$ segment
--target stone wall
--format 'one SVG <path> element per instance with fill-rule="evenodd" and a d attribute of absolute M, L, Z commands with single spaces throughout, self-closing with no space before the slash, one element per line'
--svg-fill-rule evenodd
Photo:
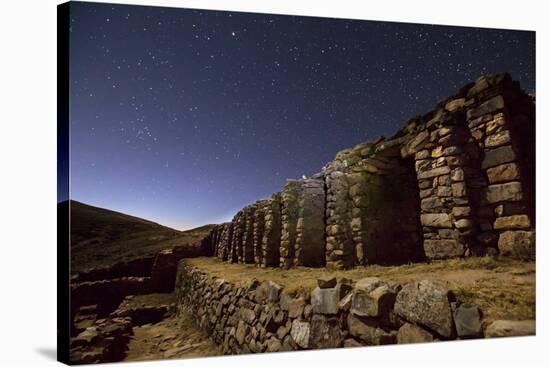
<path fill-rule="evenodd" d="M 236 214 L 228 228 L 225 223 L 212 237 L 213 252 L 219 257 L 232 262 L 253 262 L 261 266 L 326 266 L 334 268 L 346 268 L 360 265 L 402 263 L 416 261 L 494 254 L 531 259 L 535 258 L 535 102 L 506 74 L 483 77 L 459 90 L 457 94 L 439 103 L 434 110 L 408 120 L 400 130 L 389 139 L 382 137 L 342 151 L 318 173 L 301 179 L 287 181 L 282 191 L 271 198 L 248 206 Z"/>
<path fill-rule="evenodd" d="M 177 295 L 177 312 L 190 314 L 221 348 L 222 354 L 235 354 L 346 347 L 478 338 L 485 336 L 499 336 L 493 329 L 503 330 L 499 325 L 510 321 L 496 321 L 483 328 L 482 311 L 475 305 L 463 304 L 442 284 L 426 280 L 400 284 L 390 282 L 377 278 L 366 278 L 353 282 L 347 279 L 325 278 L 318 280 L 318 286 L 312 290 L 302 290 L 290 295 L 277 283 L 252 279 L 238 283 L 233 283 L 220 278 L 211 278 L 197 268 L 187 265 L 182 261 L 179 265 L 175 291 Z M 524 331 L 523 335 L 534 334 L 534 319 Z"/>

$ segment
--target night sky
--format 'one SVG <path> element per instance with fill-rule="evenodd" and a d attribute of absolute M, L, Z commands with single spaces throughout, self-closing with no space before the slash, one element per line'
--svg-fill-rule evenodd
<path fill-rule="evenodd" d="M 71 197 L 76 200 L 138 216 L 180 229 L 228 220 L 242 207 L 281 189 L 286 179 L 314 174 L 340 150 L 381 135 L 390 136 L 409 118 L 431 110 L 438 102 L 481 75 L 507 71 L 529 92 L 535 92 L 535 36 L 532 32 L 270 15 L 85 3 L 71 4 Z"/>

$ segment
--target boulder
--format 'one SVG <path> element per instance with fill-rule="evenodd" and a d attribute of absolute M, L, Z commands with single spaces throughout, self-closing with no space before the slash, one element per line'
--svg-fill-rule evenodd
<path fill-rule="evenodd" d="M 460 304 L 454 311 L 454 320 L 458 337 L 463 338 L 473 338 L 481 336 L 481 330 L 482 326 L 481 321 L 481 311 L 476 305 Z"/>
<path fill-rule="evenodd" d="M 317 281 L 319 288 L 324 289 L 329 288 L 333 288 L 336 286 L 337 282 L 336 277 L 332 276 L 327 276 L 317 279 Z"/>
<path fill-rule="evenodd" d="M 396 342 L 395 335 L 384 330 L 378 327 L 378 321 L 372 318 L 362 317 L 349 313 L 347 319 L 348 330 L 350 335 L 363 341 L 368 345 L 376 345 L 393 344 Z"/>
<path fill-rule="evenodd" d="M 531 231 L 506 231 L 500 234 L 498 242 L 498 249 L 502 255 L 514 257 L 522 259 L 527 259 L 534 260 L 536 256 L 535 233 Z"/>
<path fill-rule="evenodd" d="M 516 159 L 516 155 L 511 145 L 507 145 L 500 147 L 487 151 L 481 164 L 481 168 L 485 169 L 514 161 Z"/>
<path fill-rule="evenodd" d="M 392 310 L 396 295 L 395 291 L 389 287 L 387 283 L 378 278 L 372 277 L 359 280 L 356 284 L 353 292 L 351 304 L 351 312 L 359 316 L 377 317 L 386 315 Z"/>
<path fill-rule="evenodd" d="M 519 336 L 536 335 L 536 320 L 523 320 L 519 321 L 507 320 L 496 320 L 487 326 L 485 333 L 485 337 L 500 337 Z"/>
<path fill-rule="evenodd" d="M 306 322 L 295 319 L 292 323 L 291 333 L 290 334 L 293 341 L 300 347 L 305 349 L 309 348 L 310 330 L 310 323 Z"/>
<path fill-rule="evenodd" d="M 452 293 L 444 286 L 435 282 L 427 280 L 423 280 L 409 283 L 403 287 L 396 297 L 394 312 L 409 322 L 419 324 L 437 333 L 443 337 L 449 339 L 454 337 L 454 328 L 450 302 L 453 297 Z"/>
<path fill-rule="evenodd" d="M 488 179 L 491 184 L 503 182 L 518 180 L 520 176 L 519 168 L 516 163 L 508 163 L 500 165 L 490 168 L 486 171 Z"/>
<path fill-rule="evenodd" d="M 465 249 L 463 244 L 461 244 L 458 240 L 454 239 L 442 239 L 440 240 L 424 240 L 424 249 L 426 257 L 430 259 L 444 259 L 462 257 L 464 254 Z"/>
<path fill-rule="evenodd" d="M 408 323 L 406 323 L 400 327 L 397 334 L 397 344 L 418 343 L 430 342 L 434 341 L 433 335 L 429 332 L 416 325 Z"/>
<path fill-rule="evenodd" d="M 427 227 L 448 228 L 452 228 L 452 223 L 450 215 L 445 213 L 440 213 L 436 214 L 421 214 L 421 224 Z"/>
<path fill-rule="evenodd" d="M 316 314 L 312 316 L 310 331 L 309 342 L 309 346 L 314 349 L 335 348 L 342 347 L 343 337 L 338 318 L 332 317 L 328 317 Z"/>
<path fill-rule="evenodd" d="M 486 198 L 489 203 L 493 204 L 506 201 L 520 201 L 523 197 L 522 188 L 520 182 L 510 182 L 508 183 L 491 185 L 487 187 Z"/>
<path fill-rule="evenodd" d="M 312 309 L 314 313 L 325 314 L 338 314 L 338 309 L 339 295 L 337 290 L 333 288 L 323 289 L 316 287 L 311 293 L 311 303 Z"/>

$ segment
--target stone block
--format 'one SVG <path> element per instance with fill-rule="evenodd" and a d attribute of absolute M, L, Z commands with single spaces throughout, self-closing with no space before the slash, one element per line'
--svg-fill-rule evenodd
<path fill-rule="evenodd" d="M 468 121 L 487 114 L 492 113 L 501 109 L 504 108 L 504 101 L 503 97 L 499 95 L 494 97 L 491 99 L 480 104 L 477 108 L 470 109 L 467 111 L 467 115 Z"/>
<path fill-rule="evenodd" d="M 465 249 L 463 244 L 461 244 L 458 240 L 454 239 L 425 239 L 424 242 L 424 249 L 426 257 L 430 259 L 444 259 L 462 257 L 464 254 Z"/>
<path fill-rule="evenodd" d="M 510 134 L 508 130 L 502 130 L 504 131 L 497 132 L 486 137 L 485 142 L 485 147 L 489 148 L 493 148 L 504 145 L 510 143 L 511 139 Z"/>
<path fill-rule="evenodd" d="M 421 214 L 421 224 L 426 227 L 447 228 L 452 228 L 452 222 L 449 214 L 443 213 L 437 214 Z"/>
<path fill-rule="evenodd" d="M 339 296 L 337 290 L 333 288 L 323 289 L 316 287 L 311 293 L 311 303 L 312 309 L 314 313 L 325 314 L 338 314 L 338 309 Z"/>
<path fill-rule="evenodd" d="M 494 224 L 494 229 L 530 229 L 531 225 L 528 215 L 514 215 L 510 216 L 501 217 L 497 218 Z"/>
<path fill-rule="evenodd" d="M 389 314 L 393 307 L 396 295 L 395 291 L 389 287 L 387 283 L 378 278 L 372 277 L 359 280 L 356 284 L 353 292 L 351 306 L 351 312 L 359 316 L 378 317 Z"/>
<path fill-rule="evenodd" d="M 292 323 L 291 333 L 290 334 L 293 341 L 300 347 L 305 349 L 309 348 L 310 330 L 310 325 L 308 322 L 302 321 L 296 319 Z"/>
<path fill-rule="evenodd" d="M 500 234 L 498 242 L 498 247 L 501 254 L 505 256 L 509 256 L 524 259 L 528 259 L 535 260 L 535 236 L 534 232 L 528 231 L 506 231 Z"/>
<path fill-rule="evenodd" d="M 523 196 L 522 188 L 520 182 L 510 182 L 508 183 L 491 185 L 487 187 L 486 198 L 488 202 L 493 204 L 496 203 L 508 201 L 518 201 L 522 200 Z"/>
<path fill-rule="evenodd" d="M 408 323 L 406 323 L 400 327 L 397 334 L 397 344 L 420 343 L 430 342 L 434 341 L 433 335 L 429 332 L 416 325 Z"/>
<path fill-rule="evenodd" d="M 496 320 L 487 326 L 485 333 L 485 337 L 502 337 L 521 336 L 536 335 L 536 320 Z"/>
<path fill-rule="evenodd" d="M 482 329 L 481 318 L 481 311 L 476 305 L 460 304 L 454 311 L 453 315 L 457 333 L 458 337 L 463 338 L 471 338 L 480 337 Z"/>
<path fill-rule="evenodd" d="M 491 184 L 510 181 L 518 180 L 520 176 L 519 168 L 516 163 L 508 163 L 506 164 L 498 165 L 498 166 L 487 169 L 487 176 Z"/>
<path fill-rule="evenodd" d="M 436 332 L 444 338 L 452 338 L 454 330 L 453 325 L 453 318 L 450 301 L 452 298 L 452 293 L 444 286 L 435 282 L 425 280 L 416 282 L 412 282 L 404 286 L 397 296 L 394 309 L 395 313 L 410 322 L 422 325 L 430 330 Z"/>
<path fill-rule="evenodd" d="M 488 151 L 486 152 L 481 164 L 481 168 L 485 169 L 514 161 L 516 159 L 516 155 L 511 145 L 506 145 Z"/>

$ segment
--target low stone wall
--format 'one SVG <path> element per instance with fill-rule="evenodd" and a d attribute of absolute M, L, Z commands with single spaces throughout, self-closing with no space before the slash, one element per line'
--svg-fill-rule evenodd
<path fill-rule="evenodd" d="M 346 279 L 326 278 L 318 280 L 318 287 L 310 291 L 300 291 L 296 294 L 287 294 L 281 286 L 271 281 L 248 280 L 236 284 L 220 278 L 214 278 L 183 261 L 179 263 L 176 284 L 176 312 L 190 314 L 221 348 L 223 354 L 235 354 L 330 348 L 479 338 L 485 336 L 500 336 L 517 334 L 526 335 L 534 333 L 534 321 L 496 321 L 483 330 L 482 325 L 482 312 L 476 305 L 461 304 L 449 290 L 439 283 L 425 280 L 400 285 L 377 278 L 365 278 L 355 282 Z"/>

